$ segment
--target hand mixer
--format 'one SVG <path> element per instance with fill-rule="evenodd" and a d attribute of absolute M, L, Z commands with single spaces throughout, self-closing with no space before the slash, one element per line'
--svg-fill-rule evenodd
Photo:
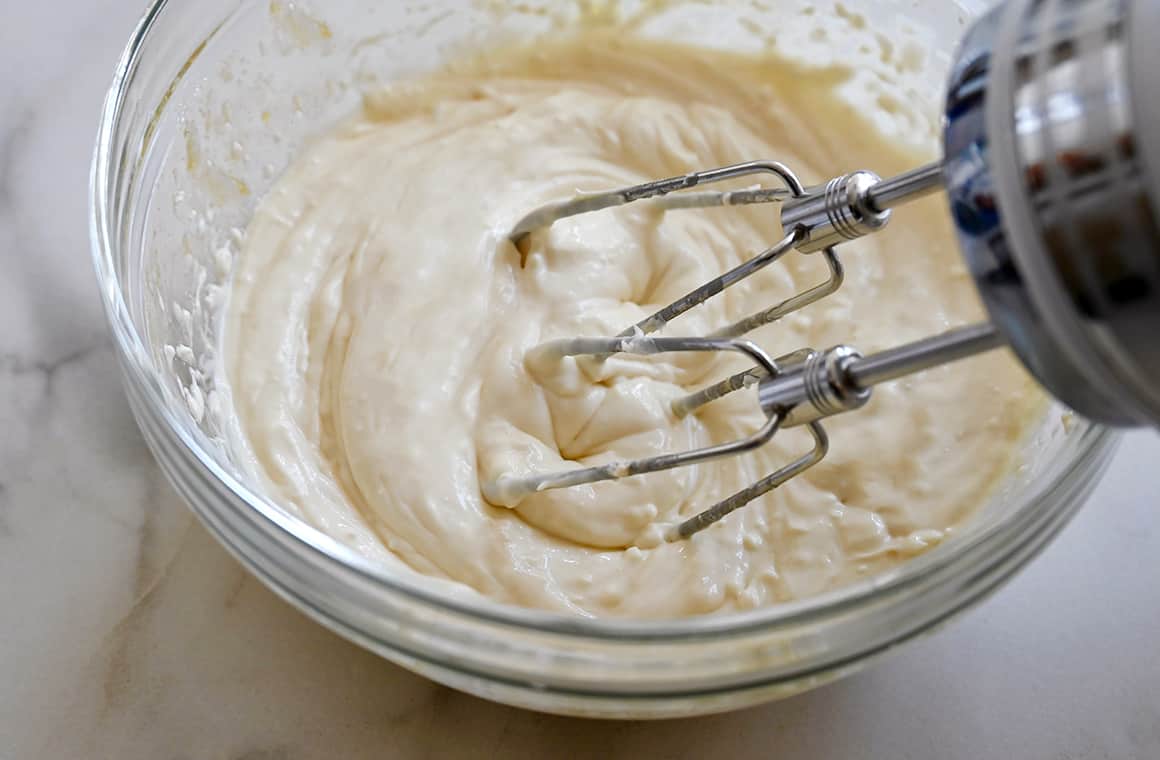
<path fill-rule="evenodd" d="M 821 419 L 864 406 L 876 384 L 1007 345 L 1047 390 L 1082 415 L 1110 426 L 1160 425 L 1160 47 L 1160 0 L 1010 0 L 985 14 L 968 32 L 955 57 L 946 94 L 942 161 L 884 180 L 869 171 L 856 171 L 807 189 L 788 167 L 773 161 L 755 161 L 564 200 L 533 211 L 513 228 L 513 241 L 563 218 L 648 199 L 666 209 L 779 202 L 782 240 L 613 337 L 554 340 L 531 349 L 542 357 L 732 350 L 749 358 L 755 366 L 676 400 L 672 412 L 681 417 L 733 391 L 755 386 L 765 423 L 747 438 L 693 450 L 573 470 L 502 476 L 483 488 L 489 502 L 510 505 L 537 491 L 644 474 L 741 453 L 763 445 L 781 428 L 805 425 L 813 436 L 813 449 L 775 472 L 679 524 L 669 532 L 668 540 L 688 538 L 821 461 L 829 446 Z M 884 228 L 896 207 L 941 188 L 947 194 L 962 252 L 991 319 L 867 356 L 848 346 L 802 350 L 776 358 L 742 336 L 837 291 L 844 277 L 835 246 Z M 669 321 L 791 252 L 824 257 L 830 275 L 823 283 L 704 337 L 649 337 Z M 777 186 L 718 192 L 689 189 L 760 174 L 770 176 Z"/>

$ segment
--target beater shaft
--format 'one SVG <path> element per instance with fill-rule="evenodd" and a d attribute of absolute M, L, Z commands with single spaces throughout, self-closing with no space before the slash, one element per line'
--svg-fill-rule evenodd
<path fill-rule="evenodd" d="M 992 323 L 981 323 L 954 329 L 864 357 L 849 346 L 835 346 L 823 354 L 807 349 L 777 359 L 780 371 L 778 377 L 768 378 L 763 368 L 757 367 L 741 372 L 675 401 L 672 408 L 678 416 L 684 416 L 709 403 L 737 390 L 760 383 L 761 406 L 794 410 L 781 427 L 789 427 L 853 408 L 846 405 L 826 414 L 826 408 L 835 402 L 826 400 L 826 394 L 809 388 L 810 384 L 854 391 L 868 390 L 875 385 L 1003 346 L 1006 342 Z M 839 363 L 815 371 L 821 373 L 807 379 L 802 373 L 812 356 L 829 354 L 833 360 L 842 359 Z"/>
<path fill-rule="evenodd" d="M 934 193 L 943 188 L 943 167 L 941 162 L 933 162 L 881 181 L 867 191 L 867 205 L 880 212 L 887 211 L 923 196 Z"/>
<path fill-rule="evenodd" d="M 959 328 L 883 351 L 852 362 L 848 369 L 850 380 L 858 386 L 868 387 L 1005 346 L 1005 341 L 997 328 L 989 321 Z"/>

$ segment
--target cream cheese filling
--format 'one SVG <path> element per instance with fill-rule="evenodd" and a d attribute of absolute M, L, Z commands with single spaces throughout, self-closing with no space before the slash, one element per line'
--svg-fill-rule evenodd
<path fill-rule="evenodd" d="M 764 448 L 742 457 L 618 481 L 538 493 L 507 508 L 486 503 L 480 485 L 503 474 L 589 465 L 700 446 L 746 435 L 762 420 L 752 393 L 737 393 L 682 420 L 671 415 L 669 401 L 740 366 L 733 358 L 692 354 L 528 362 L 527 351 L 548 338 L 611 335 L 781 238 L 773 207 L 659 211 L 645 204 L 575 217 L 533 236 L 523 256 L 507 238 L 516 221 L 536 206 L 574 195 L 761 157 L 784 161 L 809 184 L 860 167 L 888 175 L 931 157 L 893 144 L 834 92 L 845 76 L 841 69 L 803 70 L 775 60 L 587 34 L 527 51 L 504 51 L 366 96 L 361 114 L 308 146 L 259 205 L 236 263 L 224 339 L 226 371 L 243 438 L 238 447 L 264 492 L 304 519 L 374 559 L 440 580 L 449 588 L 519 605 L 598 616 L 671 617 L 759 607 L 813 595 L 897 565 L 942 540 L 973 515 L 1008 468 L 1041 399 L 1012 358 L 1001 351 L 880 387 L 865 410 L 829 421 L 831 452 L 823 463 L 687 542 L 663 543 L 660 531 L 786 464 L 811 446 L 802 431 L 785 431 Z M 840 292 L 751 336 L 773 353 L 851 342 L 867 353 L 977 319 L 981 311 L 953 240 L 941 197 L 900 210 L 888 231 L 840 248 L 847 272 Z M 826 269 L 818 256 L 796 253 L 675 321 L 665 334 L 698 336 L 822 281 Z"/>

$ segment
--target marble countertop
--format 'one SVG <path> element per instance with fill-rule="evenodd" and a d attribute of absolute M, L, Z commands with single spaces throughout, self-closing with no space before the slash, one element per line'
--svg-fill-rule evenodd
<path fill-rule="evenodd" d="M 675 723 L 612 723 L 543 716 L 484 702 L 432 684 L 361 650 L 312 623 L 247 575 L 201 528 L 164 481 L 141 440 L 124 401 L 89 262 L 86 208 L 87 171 L 97 112 L 114 60 L 143 6 L 142 0 L 62 0 L 7 5 L 0 23 L 0 537 L 0 760 L 59 758 L 290 760 L 301 758 L 540 756 L 648 757 L 1160 758 L 1160 499 L 1160 438 L 1151 433 L 1131 434 L 1087 507 L 1041 558 L 989 601 L 958 621 L 861 674 L 800 697 L 732 714 Z"/>

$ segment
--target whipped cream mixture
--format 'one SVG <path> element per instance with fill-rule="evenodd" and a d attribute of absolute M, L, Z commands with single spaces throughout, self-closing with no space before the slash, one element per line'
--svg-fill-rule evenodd
<path fill-rule="evenodd" d="M 594 616 L 671 617 L 753 608 L 816 594 L 897 565 L 935 545 L 971 517 L 1010 466 L 1021 436 L 1040 410 L 1040 396 L 1012 359 L 1001 351 L 880 387 L 868 408 L 827 422 L 832 450 L 823 463 L 686 542 L 665 543 L 662 530 L 786 464 L 812 445 L 803 431 L 785 431 L 760 450 L 738 458 L 618 481 L 534 494 L 506 507 L 486 503 L 480 486 L 502 475 L 586 465 L 696 447 L 745 435 L 762 421 L 752 392 L 737 393 L 679 421 L 669 410 L 670 400 L 740 367 L 735 357 L 688 354 L 528 363 L 526 353 L 541 341 L 566 336 L 609 336 L 781 238 L 772 206 L 660 212 L 644 204 L 563 220 L 519 250 L 507 239 L 514 222 L 535 207 L 576 194 L 757 158 L 781 159 L 810 184 L 859 167 L 892 174 L 930 158 L 894 145 L 834 93 L 846 76 L 840 69 L 802 70 L 782 61 L 589 35 L 521 51 L 504 51 L 366 96 L 362 114 L 308 146 L 257 209 L 236 266 L 224 342 L 227 374 L 242 434 L 239 449 L 268 495 L 315 526 L 401 572 L 413 571 L 501 602 Z M 886 232 L 840 248 L 848 273 L 841 292 L 751 336 L 773 353 L 849 342 L 868 353 L 975 319 L 982 314 L 952 237 L 941 197 L 901 209 Z M 826 269 L 818 255 L 795 254 L 672 323 L 666 335 L 700 335 L 820 282 Z"/>

